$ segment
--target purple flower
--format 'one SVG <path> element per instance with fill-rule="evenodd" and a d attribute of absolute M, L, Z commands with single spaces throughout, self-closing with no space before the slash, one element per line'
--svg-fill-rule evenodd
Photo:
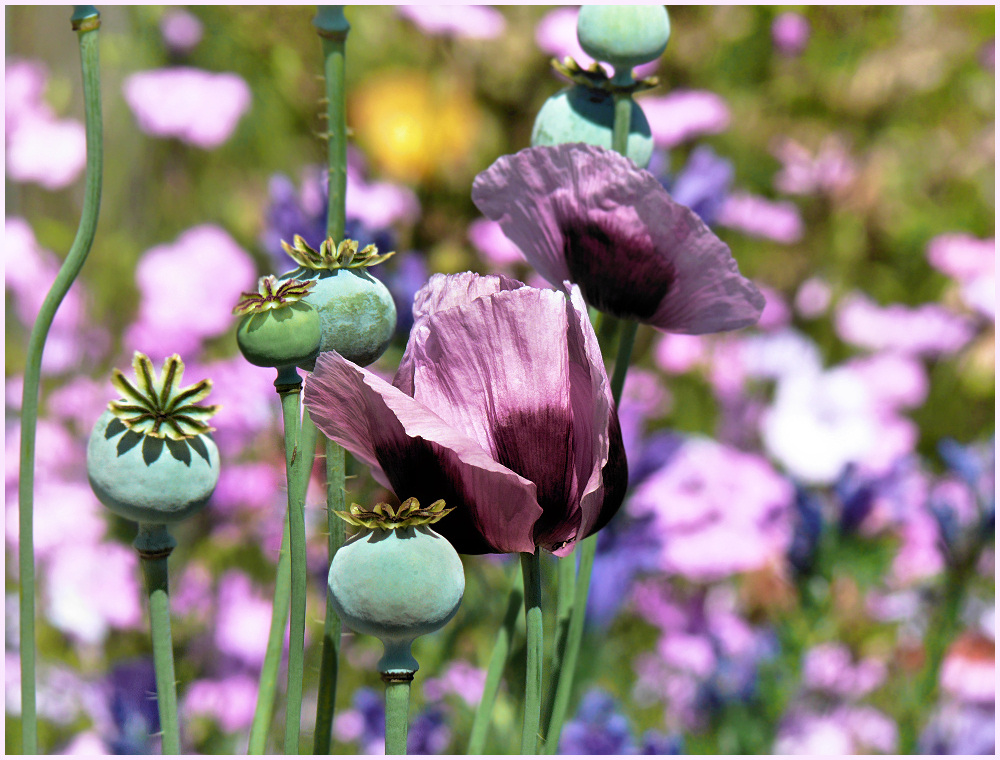
<path fill-rule="evenodd" d="M 506 21 L 503 15 L 492 6 L 478 5 L 449 6 L 439 5 L 406 5 L 397 7 L 397 12 L 415 24 L 426 33 L 431 34 L 451 35 L 471 39 L 494 39 L 502 35 L 506 27 Z"/>
<path fill-rule="evenodd" d="M 802 238 L 804 225 L 798 209 L 794 204 L 788 201 L 774 202 L 762 197 L 745 193 L 734 193 L 729 195 L 717 218 L 718 224 L 738 230 L 748 235 L 772 240 L 782 243 L 796 243 Z"/>
<path fill-rule="evenodd" d="M 256 703 L 257 683 L 256 679 L 246 674 L 239 673 L 216 680 L 202 679 L 194 681 L 187 687 L 183 700 L 183 714 L 207 715 L 215 719 L 223 731 L 230 733 L 244 730 L 249 727 L 252 721 Z"/>
<path fill-rule="evenodd" d="M 967 704 L 947 702 L 935 712 L 919 739 L 919 752 L 927 754 L 984 755 L 995 755 L 996 716 L 994 705 Z"/>
<path fill-rule="evenodd" d="M 441 755 L 448 747 L 452 736 L 445 713 L 438 707 L 432 707 L 423 711 L 416 716 L 409 727 L 407 738 L 407 755 Z"/>
<path fill-rule="evenodd" d="M 809 21 L 802 15 L 795 12 L 786 12 L 777 16 L 772 23 L 771 32 L 773 44 L 778 52 L 788 56 L 796 56 L 802 53 L 808 43 L 811 31 Z"/>
<path fill-rule="evenodd" d="M 955 353 L 972 339 L 975 330 L 969 320 L 937 304 L 925 304 L 914 309 L 897 303 L 881 308 L 860 292 L 851 292 L 838 303 L 835 320 L 836 333 L 847 343 L 872 350 L 892 350 L 922 356 L 941 356 Z"/>
<path fill-rule="evenodd" d="M 304 390 L 304 401 L 321 431 L 373 468 L 374 475 L 403 499 L 413 496 L 425 504 L 440 499 L 458 508 L 434 527 L 463 553 L 533 552 L 537 545 L 564 557 L 578 540 L 599 530 L 622 503 L 627 476 L 621 435 L 597 341 L 578 290 L 573 287 L 569 301 L 560 292 L 533 289 L 505 276 L 482 277 L 467 274 L 434 276 L 415 298 L 413 331 L 392 385 L 332 352 L 321 354 Z"/>
<path fill-rule="evenodd" d="M 655 146 L 662 148 L 672 148 L 688 140 L 703 135 L 721 133 L 728 128 L 731 118 L 729 107 L 721 96 L 706 90 L 679 90 L 664 95 L 643 97 L 637 101 L 648 119 Z"/>
<path fill-rule="evenodd" d="M 832 295 L 832 291 L 828 283 L 820 277 L 812 277 L 803 282 L 796 293 L 794 304 L 796 310 L 803 318 L 814 319 L 824 314 L 830 305 Z"/>
<path fill-rule="evenodd" d="M 709 226 L 713 225 L 724 203 L 733 180 L 734 171 L 732 162 L 716 155 L 709 146 L 699 146 L 691 154 L 684 167 L 667 187 L 675 201 L 690 208 Z"/>
<path fill-rule="evenodd" d="M 333 731 L 338 740 L 345 742 L 357 742 L 364 754 L 384 754 L 385 714 L 384 698 L 373 689 L 363 686 L 354 693 L 351 709 L 337 714 L 334 722 Z"/>
<path fill-rule="evenodd" d="M 855 664 L 849 648 L 840 642 L 826 642 L 814 646 L 805 653 L 802 669 L 804 686 L 836 697 L 859 698 L 878 688 L 885 680 L 887 673 L 886 664 L 875 658 L 865 658 Z"/>
<path fill-rule="evenodd" d="M 490 219 L 477 219 L 471 223 L 468 229 L 468 239 L 476 248 L 488 264 L 495 268 L 502 267 L 524 261 L 524 257 L 519 248 L 504 235 L 500 225 Z"/>
<path fill-rule="evenodd" d="M 155 749 L 152 738 L 160 729 L 153 662 L 144 659 L 123 663 L 115 667 L 108 680 L 109 704 L 112 722 L 112 736 L 106 737 L 114 754 L 151 754 Z"/>
<path fill-rule="evenodd" d="M 653 528 L 653 516 L 648 516 L 637 520 L 614 520 L 599 535 L 586 611 L 587 621 L 601 627 L 608 626 L 626 601 L 634 578 L 640 573 L 657 569 L 662 548 L 658 534 Z"/>
<path fill-rule="evenodd" d="M 559 742 L 559 754 L 580 755 L 612 755 L 635 754 L 636 748 L 632 739 L 628 719 L 618 711 L 616 702 L 611 696 L 600 690 L 593 689 L 584 696 L 575 717 L 565 725 Z"/>
<path fill-rule="evenodd" d="M 788 139 L 778 140 L 772 152 L 784 164 L 773 182 L 779 191 L 789 194 L 808 195 L 821 193 L 831 195 L 841 192 L 853 182 L 856 174 L 855 164 L 842 140 L 836 135 L 825 138 L 815 155 L 794 140 Z"/>
<path fill-rule="evenodd" d="M 240 76 L 230 73 L 214 73 L 190 67 L 173 67 L 139 72 L 126 77 L 123 87 L 124 98 L 136 117 L 141 130 L 156 137 L 176 137 L 182 141 L 204 149 L 216 148 L 229 139 L 241 117 L 250 106 L 251 94 L 249 87 Z"/>
<path fill-rule="evenodd" d="M 527 149 L 501 158 L 474 180 L 472 199 L 488 218 L 494 219 L 543 277 L 558 288 L 566 281 L 578 283 L 588 303 L 615 316 L 650 324 L 664 331 L 697 334 L 736 329 L 756 323 L 765 301 L 753 283 L 741 276 L 729 250 L 690 209 L 674 201 L 652 174 L 635 166 L 629 159 L 601 148 L 580 144 L 565 144 Z"/>

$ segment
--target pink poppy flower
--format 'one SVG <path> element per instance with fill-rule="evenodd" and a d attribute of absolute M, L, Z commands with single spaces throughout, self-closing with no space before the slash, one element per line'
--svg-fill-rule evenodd
<path fill-rule="evenodd" d="M 208 149 L 217 147 L 230 138 L 240 118 L 251 104 L 251 91 L 243 78 L 231 73 L 214 73 L 190 67 L 173 67 L 139 72 L 128 77 L 123 84 L 124 97 L 136 117 L 140 129 L 151 135 L 159 137 L 174 137 L 201 148 Z"/>
<path fill-rule="evenodd" d="M 771 201 L 763 197 L 747 193 L 736 192 L 728 196 L 720 211 L 716 221 L 720 225 L 738 230 L 749 236 L 768 239 L 787 244 L 798 242 L 804 234 L 804 224 L 798 209 L 793 203 L 786 201 Z"/>
<path fill-rule="evenodd" d="M 722 133 L 730 124 L 730 110 L 724 99 L 713 92 L 702 90 L 675 90 L 666 95 L 642 97 L 637 101 L 646 115 L 655 145 L 661 148 L 671 148 L 701 135 Z"/>
<path fill-rule="evenodd" d="M 883 307 L 878 305 L 861 292 L 851 292 L 842 298 L 836 309 L 835 328 L 839 337 L 847 343 L 876 351 L 896 351 L 906 355 L 939 356 L 956 353 L 972 339 L 975 331 L 970 321 L 940 305 L 931 303 L 912 308 L 901 304 L 893 304 Z"/>
<path fill-rule="evenodd" d="M 397 12 L 428 34 L 450 35 L 471 39 L 493 39 L 502 35 L 506 28 L 506 20 L 500 12 L 491 6 L 479 5 L 406 5 L 397 7 Z"/>
<path fill-rule="evenodd" d="M 391 385 L 333 352 L 322 353 L 305 385 L 304 401 L 319 429 L 372 468 L 374 476 L 402 499 L 414 496 L 424 505 L 442 499 L 456 510 L 434 526 L 464 554 L 531 552 L 538 546 L 565 557 L 579 540 L 597 531 L 615 514 L 624 496 L 627 474 L 621 434 L 597 340 L 578 289 L 570 287 L 570 299 L 558 291 L 534 289 L 508 277 L 465 274 L 435 275 L 414 299 L 414 325 L 402 362 Z"/>
<path fill-rule="evenodd" d="M 801 14 L 794 12 L 785 12 L 775 18 L 771 28 L 772 41 L 776 50 L 781 53 L 788 56 L 796 56 L 803 52 L 809 41 L 811 30 L 808 20 Z"/>
<path fill-rule="evenodd" d="M 727 246 L 717 238 L 692 210 L 674 201 L 654 176 L 615 152 L 584 144 L 561 144 L 527 149 L 501 158 L 475 179 L 471 198 L 485 215 L 499 223 L 504 232 L 546 280 L 558 288 L 567 280 L 578 284 L 588 303 L 615 316 L 646 323 L 665 331 L 698 334 L 737 329 L 758 322 L 765 300 L 752 282 L 741 276 Z"/>

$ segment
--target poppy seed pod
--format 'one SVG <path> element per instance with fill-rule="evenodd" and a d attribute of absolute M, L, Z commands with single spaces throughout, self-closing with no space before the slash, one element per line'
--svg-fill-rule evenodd
<path fill-rule="evenodd" d="M 319 314 L 321 335 L 319 352 L 335 351 L 361 366 L 367 366 L 379 358 L 388 346 L 396 329 L 397 313 L 389 288 L 365 270 L 392 257 L 393 252 L 380 255 L 373 244 L 359 250 L 357 241 L 345 240 L 338 244 L 331 238 L 325 240 L 318 251 L 311 248 L 296 234 L 293 247 L 282 241 L 285 251 L 300 267 L 279 277 L 282 282 L 294 280 L 311 282 L 316 285 L 302 298 L 303 302 L 315 308 Z M 315 356 L 296 365 L 311 372 L 315 365 Z"/>
<path fill-rule="evenodd" d="M 261 278 L 258 293 L 244 293 L 233 313 L 244 315 L 237 329 L 237 342 L 241 352 L 248 361 L 256 366 L 271 367 L 295 366 L 314 360 L 319 351 L 321 339 L 320 316 L 314 308 L 301 299 L 314 287 L 316 283 L 291 280 L 279 285 L 273 276 Z"/>
<path fill-rule="evenodd" d="M 118 369 L 113 372 L 112 383 L 124 398 L 112 402 L 93 428 L 87 447 L 88 478 L 96 496 L 109 509 L 124 518 L 142 523 L 169 524 L 185 519 L 204 508 L 219 479 L 219 455 L 206 421 L 219 407 L 196 405 L 211 391 L 211 382 L 206 380 L 183 389 L 179 388 L 184 364 L 176 354 L 166 360 L 160 377 L 156 379 L 149 358 L 137 351 L 133 363 L 137 380 L 133 385 Z"/>
<path fill-rule="evenodd" d="M 438 630 L 454 616 L 460 606 L 465 585 L 463 564 L 451 544 L 428 526 L 449 512 L 440 500 L 422 510 L 417 500 L 410 498 L 395 511 L 389 504 L 378 504 L 369 512 L 354 503 L 350 513 L 337 512 L 340 517 L 363 528 L 338 549 L 332 561 L 328 577 L 330 597 L 339 615 L 352 630 L 379 638 L 385 646 L 385 653 L 377 666 L 384 675 L 413 674 L 419 667 L 411 652 L 412 642 L 419 636 Z"/>
<path fill-rule="evenodd" d="M 555 94 L 547 100 L 537 115 L 532 132 L 531 146 L 551 145 L 580 142 L 608 149 L 612 148 L 614 117 L 614 99 L 607 91 L 576 84 Z M 627 146 L 627 155 L 639 168 L 646 168 L 652 156 L 653 142 L 650 126 L 639 104 L 632 100 L 629 136 Z"/>
<path fill-rule="evenodd" d="M 608 62 L 614 66 L 617 74 L 658 58 L 665 50 L 670 34 L 669 18 L 665 7 L 661 5 L 583 5 L 580 11 L 577 23 L 577 33 L 579 42 L 584 51 L 596 60 Z"/>

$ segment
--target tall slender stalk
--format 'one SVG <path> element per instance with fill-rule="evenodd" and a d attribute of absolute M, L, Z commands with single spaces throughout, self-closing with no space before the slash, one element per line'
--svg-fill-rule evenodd
<path fill-rule="evenodd" d="M 134 543 L 139 555 L 148 599 L 157 693 L 157 703 L 162 739 L 162 753 L 166 755 L 180 754 L 180 742 L 174 662 L 169 605 L 168 558 L 176 543 L 164 524 L 139 524 L 139 533 Z"/>
<path fill-rule="evenodd" d="M 577 569 L 576 565 L 577 553 L 575 552 L 567 557 L 557 559 L 557 599 L 555 643 L 553 647 L 550 671 L 552 681 L 549 685 L 543 705 L 541 726 L 548 728 L 555 706 L 556 688 L 556 680 L 562 668 L 563 659 L 566 655 L 568 637 L 575 594 Z"/>
<path fill-rule="evenodd" d="M 551 716 L 547 725 L 545 751 L 548 755 L 556 753 L 562 728 L 568 709 L 582 637 L 591 575 L 596 553 L 597 535 L 592 535 L 579 543 L 579 567 L 576 580 L 573 604 L 565 646 L 565 652 L 561 658 Z M 623 320 L 620 330 L 617 354 L 611 382 L 611 391 L 615 406 L 619 404 L 639 324 Z M 632 100 L 630 95 L 615 93 L 614 98 L 614 120 L 612 142 L 613 150 L 626 156 L 628 134 L 630 130 Z M 621 76 L 616 72 L 615 79 L 617 84 L 627 84 L 631 79 L 631 72 L 623 72 Z"/>
<path fill-rule="evenodd" d="M 306 610 L 306 595 L 308 580 L 306 561 L 306 543 L 304 505 L 309 478 L 315 454 L 317 430 L 310 417 L 307 409 L 303 409 L 299 440 L 291 471 L 288 500 L 288 508 L 291 590 L 289 631 L 288 682 L 286 697 L 286 723 L 284 745 L 284 754 L 298 754 L 299 748 L 304 660 L 304 641 Z M 282 398 L 285 419 L 292 415 L 299 416 L 299 394 L 288 394 Z"/>
<path fill-rule="evenodd" d="M 289 610 L 291 584 L 288 519 L 286 514 L 279 556 L 273 601 L 271 622 L 260 679 L 257 702 L 249 736 L 248 754 L 264 754 L 272 717 L 279 670 L 283 650 L 284 638 Z"/>
<path fill-rule="evenodd" d="M 507 609 L 496 639 L 488 667 L 483 693 L 475 713 L 466 754 L 471 756 L 483 754 L 493 708 L 500 686 L 504 670 L 508 661 L 517 625 L 523 613 L 522 605 L 524 596 L 522 572 L 516 568 L 508 598 Z"/>
<path fill-rule="evenodd" d="M 410 680 L 386 680 L 385 694 L 386 706 L 386 722 L 385 755 L 407 755 L 408 716 L 410 685 Z"/>
<path fill-rule="evenodd" d="M 521 754 L 535 754 L 539 736 L 541 700 L 543 643 L 541 599 L 540 553 L 537 548 L 533 554 L 521 553 L 521 565 L 524 584 L 524 604 L 527 640 L 524 715 L 521 746 Z"/>
<path fill-rule="evenodd" d="M 313 23 L 321 39 L 327 107 L 328 199 L 326 236 L 338 241 L 344 238 L 346 221 L 346 153 L 347 149 L 345 72 L 346 68 L 346 42 L 350 27 L 340 5 L 318 6 Z M 333 718 L 335 709 L 342 624 L 333 605 L 327 600 L 325 615 L 322 657 L 313 750 L 315 754 L 329 754 Z M 327 484 L 328 548 L 330 562 L 344 540 L 344 525 L 333 513 L 345 509 L 345 452 L 338 444 L 326 439 Z"/>
<path fill-rule="evenodd" d="M 35 577 L 33 526 L 34 459 L 42 354 L 48 333 L 57 310 L 83 265 L 92 245 L 99 215 L 103 159 L 99 53 L 100 15 L 93 6 L 75 6 L 70 22 L 78 35 L 82 67 L 87 151 L 84 200 L 81 218 L 75 238 L 60 270 L 40 309 L 30 334 L 22 390 L 19 478 L 19 570 L 22 751 L 25 755 L 38 753 L 36 697 Z"/>

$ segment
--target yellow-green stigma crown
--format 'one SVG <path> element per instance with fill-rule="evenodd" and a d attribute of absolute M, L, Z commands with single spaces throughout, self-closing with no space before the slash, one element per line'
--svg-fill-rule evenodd
<path fill-rule="evenodd" d="M 417 499 L 412 497 L 404 501 L 395 509 L 387 503 L 378 503 L 370 511 L 355 503 L 351 504 L 350 512 L 337 511 L 334 513 L 350 524 L 372 530 L 379 529 L 393 529 L 434 524 L 455 508 L 445 509 L 445 500 L 439 500 L 425 508 L 421 508 Z"/>
<path fill-rule="evenodd" d="M 285 252 L 301 267 L 314 270 L 356 269 L 374 266 L 385 261 L 396 252 L 379 254 L 376 245 L 370 244 L 360 250 L 358 241 L 346 239 L 338 243 L 331 237 L 324 240 L 318 251 L 310 247 L 301 236 L 295 235 L 293 239 L 294 245 L 290 245 L 282 239 L 281 244 Z"/>
<path fill-rule="evenodd" d="M 654 88 L 659 86 L 659 78 L 654 76 L 636 80 L 627 85 L 616 85 L 597 61 L 592 63 L 586 68 L 582 68 L 573 58 L 566 56 L 562 62 L 554 58 L 550 62 L 552 67 L 556 72 L 577 84 L 618 94 L 633 94 Z"/>
<path fill-rule="evenodd" d="M 244 315 L 250 313 L 261 313 L 273 309 L 278 309 L 301 300 L 316 285 L 314 281 L 289 280 L 279 285 L 276 277 L 271 275 L 260 278 L 258 285 L 258 292 L 244 292 L 233 311 L 234 315 Z"/>
<path fill-rule="evenodd" d="M 219 410 L 219 405 L 204 406 L 196 404 L 211 392 L 212 382 L 207 379 L 184 388 L 180 386 L 185 365 L 177 353 L 166 359 L 157 379 L 151 359 L 136 350 L 132 363 L 136 383 L 131 383 L 119 369 L 113 369 L 111 383 L 124 398 L 109 402 L 109 409 L 130 431 L 158 438 L 168 438 L 172 440 L 185 440 L 215 429 L 207 425 L 207 420 Z"/>

